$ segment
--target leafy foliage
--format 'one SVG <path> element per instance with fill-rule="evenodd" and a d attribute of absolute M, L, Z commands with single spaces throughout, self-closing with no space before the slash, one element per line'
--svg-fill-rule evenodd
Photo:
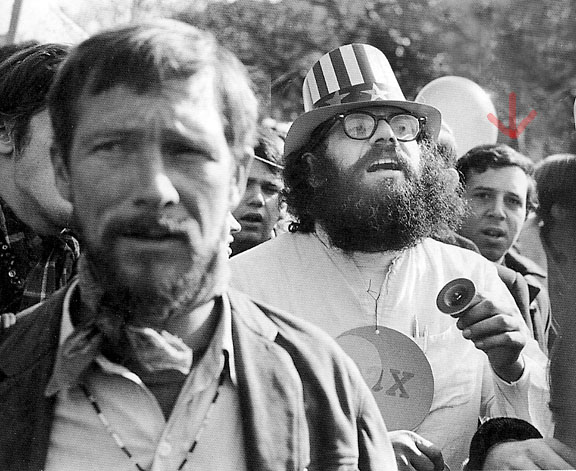
<path fill-rule="evenodd" d="M 264 105 L 263 113 L 279 120 L 292 120 L 302 112 L 301 87 L 305 74 L 321 55 L 342 44 L 357 42 L 370 43 L 386 54 L 407 98 L 412 100 L 421 88 L 435 78 L 446 75 L 464 76 L 476 82 L 491 94 L 499 115 L 505 123 L 508 118 L 508 93 L 515 92 L 518 98 L 517 112 L 520 120 L 533 108 L 539 114 L 517 141 L 500 134 L 498 138 L 537 160 L 556 152 L 576 152 L 576 135 L 572 111 L 576 90 L 576 31 L 571 22 L 576 9 L 571 0 L 542 0 L 538 2 L 481 0 L 476 2 L 440 0 L 285 0 L 273 2 L 260 0 L 239 0 L 235 2 L 202 2 L 202 8 L 190 6 L 179 15 L 181 19 L 210 30 L 250 68 Z"/>

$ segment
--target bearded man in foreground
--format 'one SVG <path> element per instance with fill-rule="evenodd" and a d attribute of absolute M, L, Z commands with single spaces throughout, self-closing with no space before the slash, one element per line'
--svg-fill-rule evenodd
<path fill-rule="evenodd" d="M 80 261 L 79 276 L 0 335 L 0 467 L 3 471 L 124 470 L 294 470 L 395 469 L 394 456 L 378 407 L 354 363 L 329 336 L 309 323 L 258 305 L 227 287 L 229 215 L 241 200 L 254 144 L 257 104 L 244 66 L 210 34 L 177 20 L 158 20 L 100 32 L 76 46 L 61 67 L 49 96 L 49 109 L 56 134 L 52 155 L 58 191 L 73 207 L 74 227 L 87 248 Z"/>

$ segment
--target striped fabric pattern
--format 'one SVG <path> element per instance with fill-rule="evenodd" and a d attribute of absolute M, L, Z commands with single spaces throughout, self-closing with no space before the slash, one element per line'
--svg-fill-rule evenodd
<path fill-rule="evenodd" d="M 64 230 L 59 236 L 40 236 L 22 222 L 0 198 L 0 313 L 16 313 L 44 300 L 55 291 L 64 286 L 75 273 L 75 263 L 79 255 L 79 243 L 68 230 Z"/>
<path fill-rule="evenodd" d="M 67 284 L 75 273 L 75 265 L 80 253 L 80 249 L 79 244 L 75 237 L 65 230 L 57 237 L 48 237 L 44 239 L 44 254 L 33 269 L 28 273 L 20 307 L 20 309 L 24 309 L 45 300 L 50 295 L 57 290 Z"/>
<path fill-rule="evenodd" d="M 324 106 L 349 102 L 366 101 L 372 101 L 376 99 L 397 100 L 405 100 L 405 99 L 388 61 L 383 53 L 372 46 L 364 44 L 348 44 L 334 50 L 320 58 L 308 73 L 305 79 L 303 87 L 303 95 L 305 112 Z"/>

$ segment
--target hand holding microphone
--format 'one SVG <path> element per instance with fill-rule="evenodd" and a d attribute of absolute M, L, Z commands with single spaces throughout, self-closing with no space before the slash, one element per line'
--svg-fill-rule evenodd
<path fill-rule="evenodd" d="M 448 314 L 456 318 L 466 310 L 480 302 L 480 298 L 476 294 L 476 289 L 474 284 L 471 280 L 464 278 L 459 278 L 453 280 L 445 285 L 439 293 L 436 300 L 437 307 L 442 312 Z"/>
<path fill-rule="evenodd" d="M 439 310 L 458 319 L 456 325 L 462 332 L 463 337 L 473 342 L 476 348 L 485 352 L 488 357 L 492 367 L 499 377 L 509 382 L 516 381 L 522 375 L 524 364 L 521 353 L 526 343 L 528 333 L 525 323 L 517 309 L 513 309 L 502 305 L 496 300 L 489 299 L 478 293 L 473 282 L 464 278 L 458 278 L 445 285 L 437 296 L 436 303 Z"/>

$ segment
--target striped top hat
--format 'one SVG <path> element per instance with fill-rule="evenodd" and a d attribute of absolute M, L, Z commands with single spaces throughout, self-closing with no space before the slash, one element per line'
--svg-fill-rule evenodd
<path fill-rule="evenodd" d="M 314 129 L 323 122 L 338 114 L 352 109 L 386 105 L 401 108 L 418 117 L 426 117 L 425 127 L 433 139 L 437 139 L 441 125 L 441 114 L 437 109 L 429 105 L 406 100 L 386 56 L 375 47 L 364 44 L 350 44 L 339 47 L 321 57 L 307 74 L 303 84 L 304 113 L 295 120 L 288 132 L 285 142 L 285 156 L 297 150 L 308 142 Z"/>

